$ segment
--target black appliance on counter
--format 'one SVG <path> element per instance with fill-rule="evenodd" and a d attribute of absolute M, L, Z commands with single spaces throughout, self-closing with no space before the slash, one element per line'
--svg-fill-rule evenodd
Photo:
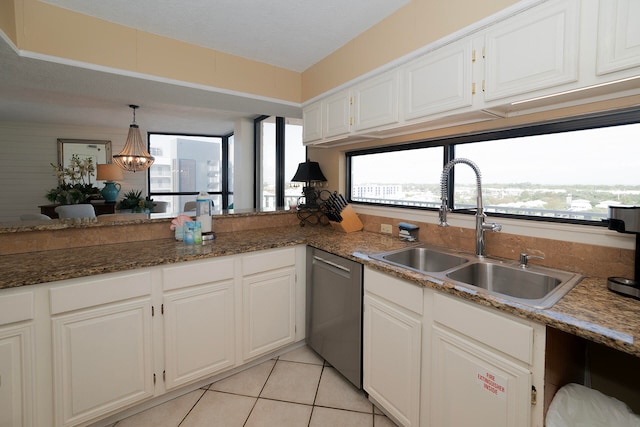
<path fill-rule="evenodd" d="M 312 247 L 307 247 L 306 323 L 306 343 L 360 390 L 362 386 L 362 310 L 363 288 L 362 280 L 363 268 L 361 264 Z"/>
<path fill-rule="evenodd" d="M 609 206 L 608 228 L 623 233 L 636 234 L 635 267 L 634 279 L 618 277 L 609 277 L 607 281 L 607 287 L 612 291 L 627 296 L 640 299 L 640 206 Z"/>

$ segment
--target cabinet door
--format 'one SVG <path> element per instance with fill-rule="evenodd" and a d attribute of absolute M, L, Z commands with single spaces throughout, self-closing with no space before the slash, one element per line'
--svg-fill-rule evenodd
<path fill-rule="evenodd" d="M 75 425 L 152 396 L 154 392 L 152 365 L 151 303 L 149 297 L 140 300 L 87 309 L 52 318 L 53 346 L 55 417 L 57 427 Z"/>
<path fill-rule="evenodd" d="M 640 3 L 636 0 L 600 0 L 599 5 L 598 39 L 597 46 L 597 73 L 600 75 L 640 66 Z"/>
<path fill-rule="evenodd" d="M 473 342 L 434 325 L 432 332 L 432 346 L 431 405 L 431 425 L 441 427 L 473 426 L 478 427 L 523 427 L 531 425 L 530 415 L 531 409 L 531 375 L 528 370 L 505 359 L 477 345 Z"/>
<path fill-rule="evenodd" d="M 323 111 L 322 110 L 323 138 L 331 138 L 348 134 L 351 130 L 351 95 L 349 91 L 342 91 L 333 95 L 322 101 Z"/>
<path fill-rule="evenodd" d="M 28 427 L 33 425 L 33 405 L 34 397 L 32 383 L 33 356 L 32 349 L 33 326 L 8 327 L 0 328 L 0 427 Z"/>
<path fill-rule="evenodd" d="M 322 105 L 320 101 L 318 101 L 303 108 L 303 141 L 305 144 L 317 141 L 322 138 Z"/>
<path fill-rule="evenodd" d="M 396 123 L 397 123 L 399 118 L 398 113 L 398 71 L 391 71 L 374 78 L 369 79 L 353 88 L 354 109 L 354 117 L 353 130 L 359 131 Z"/>
<path fill-rule="evenodd" d="M 261 355 L 294 341 L 295 337 L 295 267 L 264 273 L 260 273 L 243 279 L 243 359 L 247 360 Z"/>
<path fill-rule="evenodd" d="M 169 389 L 212 374 L 233 365 L 235 361 L 234 352 L 235 345 L 233 281 L 222 282 L 167 294 L 164 298 L 163 312 L 165 329 L 165 363 L 166 367 L 165 386 Z"/>
<path fill-rule="evenodd" d="M 579 25 L 579 2 L 575 0 L 562 0 L 543 4 L 496 25 L 487 30 L 486 37 L 485 100 L 489 101 L 528 93 L 577 81 L 578 77 Z"/>
<path fill-rule="evenodd" d="M 404 426 L 419 426 L 420 387 L 421 333 L 421 321 L 408 315 L 391 305 L 369 295 L 364 295 L 363 337 L 363 384 L 365 391 L 398 421 Z"/>
<path fill-rule="evenodd" d="M 425 56 L 409 64 L 403 68 L 403 85 L 404 119 L 409 120 L 423 117 L 472 105 L 472 49 L 470 40 L 465 40 L 442 48 Z"/>

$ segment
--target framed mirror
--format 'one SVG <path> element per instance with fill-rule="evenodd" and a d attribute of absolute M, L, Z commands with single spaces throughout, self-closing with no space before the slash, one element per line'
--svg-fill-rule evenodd
<path fill-rule="evenodd" d="M 81 159 L 88 158 L 92 158 L 94 165 L 107 163 L 111 162 L 112 155 L 111 146 L 111 141 L 103 140 L 60 139 L 57 139 L 58 149 L 58 164 L 65 168 L 68 166 L 73 155 L 78 155 Z"/>

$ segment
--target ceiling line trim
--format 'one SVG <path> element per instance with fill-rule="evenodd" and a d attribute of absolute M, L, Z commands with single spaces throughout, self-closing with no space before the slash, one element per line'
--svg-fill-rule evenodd
<path fill-rule="evenodd" d="M 38 60 L 95 71 L 102 72 L 128 77 L 138 78 L 159 83 L 175 85 L 187 88 L 200 90 L 227 95 L 242 97 L 254 100 L 268 102 L 294 108 L 301 108 L 303 104 L 290 101 L 239 91 L 200 84 L 142 73 L 94 64 L 86 62 L 80 61 L 19 49 L 7 35 L 0 29 L 0 35 L 15 52 L 19 57 Z"/>

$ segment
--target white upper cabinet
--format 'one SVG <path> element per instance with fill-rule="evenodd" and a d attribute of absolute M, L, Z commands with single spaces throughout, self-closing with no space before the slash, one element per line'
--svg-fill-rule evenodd
<path fill-rule="evenodd" d="M 322 101 L 322 106 L 323 138 L 332 138 L 343 135 L 347 135 L 351 130 L 351 96 L 350 91 L 346 90 L 335 94 Z"/>
<path fill-rule="evenodd" d="M 353 131 L 360 131 L 397 123 L 399 119 L 398 110 L 398 71 L 388 72 L 357 85 L 353 89 Z"/>
<path fill-rule="evenodd" d="M 303 139 L 304 143 L 311 143 L 320 140 L 322 137 L 322 103 L 318 101 L 303 108 Z"/>
<path fill-rule="evenodd" d="M 636 0 L 600 0 L 599 7 L 598 38 L 597 47 L 597 74 L 602 75 L 640 66 L 640 2 Z"/>
<path fill-rule="evenodd" d="M 640 60 L 640 0 L 603 0 L 598 1 L 562 0 L 547 0 L 532 5 L 528 2 L 519 3 L 499 16 L 489 25 L 477 24 L 475 30 L 469 29 L 466 36 L 451 41 L 441 40 L 423 48 L 425 53 L 414 53 L 411 60 L 373 76 L 309 105 L 304 108 L 305 143 L 347 143 L 469 123 L 533 111 L 540 111 L 639 94 Z"/>
<path fill-rule="evenodd" d="M 485 102 L 512 97 L 559 86 L 577 81 L 579 73 L 579 27 L 580 19 L 579 2 L 575 0 L 549 2 L 499 23 L 489 28 L 485 35 L 485 75 L 484 94 Z"/>
<path fill-rule="evenodd" d="M 472 105 L 472 96 L 474 91 L 472 77 L 472 65 L 473 55 L 471 41 L 464 40 L 442 48 L 430 54 L 413 61 L 402 68 L 403 91 L 402 96 L 404 120 L 412 120 Z"/>

